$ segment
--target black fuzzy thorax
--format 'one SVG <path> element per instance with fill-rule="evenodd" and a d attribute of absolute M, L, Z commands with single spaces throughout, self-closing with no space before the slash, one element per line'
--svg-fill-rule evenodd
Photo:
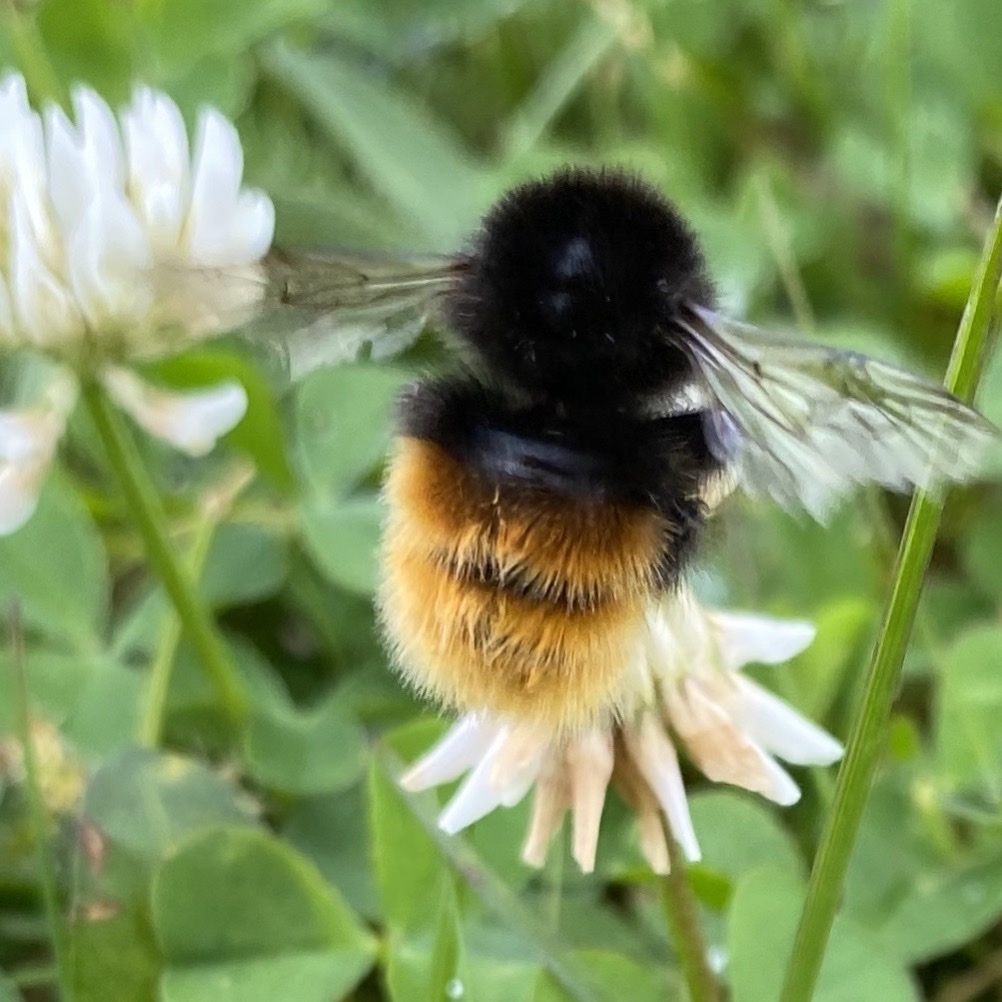
<path fill-rule="evenodd" d="M 615 171 L 568 170 L 514 189 L 488 214 L 467 253 L 455 287 L 445 302 L 445 320 L 487 373 L 541 400 L 592 403 L 600 399 L 615 407 L 642 394 L 670 392 L 691 376 L 690 364 L 682 349 L 675 321 L 682 303 L 712 306 L 713 292 L 697 242 L 681 215 L 662 196 L 635 176 Z"/>
<path fill-rule="evenodd" d="M 416 382 L 403 393 L 398 404 L 397 431 L 402 435 L 433 442 L 459 461 L 488 488 L 531 509 L 533 501 L 558 499 L 587 504 L 624 503 L 657 512 L 669 528 L 661 559 L 661 579 L 665 588 L 675 584 L 697 547 L 706 515 L 702 498 L 708 483 L 721 469 L 708 446 L 700 411 L 653 418 L 627 409 L 599 407 L 569 409 L 548 403 L 513 406 L 506 395 L 471 378 L 456 377 Z"/>
<path fill-rule="evenodd" d="M 462 374 L 417 383 L 401 397 L 398 433 L 435 443 L 461 463 L 492 494 L 524 513 L 537 504 L 629 505 L 659 515 L 665 527 L 659 575 L 666 588 L 675 584 L 698 544 L 706 514 L 703 496 L 720 466 L 708 448 L 701 412 L 654 416 L 693 376 L 678 318 L 684 307 L 713 305 L 713 292 L 696 238 L 675 208 L 642 180 L 624 172 L 571 169 L 515 188 L 490 211 L 456 268 L 455 284 L 444 301 L 444 320 L 465 351 Z M 476 570 L 489 579 L 493 570 L 487 566 Z"/>

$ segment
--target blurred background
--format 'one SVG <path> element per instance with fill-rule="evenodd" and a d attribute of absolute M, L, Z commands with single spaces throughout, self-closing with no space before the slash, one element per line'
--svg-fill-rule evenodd
<path fill-rule="evenodd" d="M 142 547 L 85 418 L 78 416 L 36 519 L 0 545 L 0 598 L 18 597 L 25 620 L 29 685 L 75 999 L 114 1002 L 593 999 L 684 998 L 653 879 L 642 864 L 628 812 L 609 798 L 595 876 L 581 877 L 560 845 L 539 875 L 517 860 L 528 806 L 499 812 L 452 841 L 433 831 L 434 798 L 404 799 L 392 778 L 444 725 L 403 691 L 387 669 L 372 618 L 379 480 L 394 393 L 435 356 L 429 343 L 388 365 L 355 364 L 320 370 L 288 388 L 226 340 L 159 366 L 158 375 L 183 386 L 239 375 L 252 400 L 248 418 L 211 460 L 190 463 L 145 442 L 176 531 L 245 674 L 255 708 L 245 731 L 229 731 L 143 559 Z M 0 67 L 24 69 L 38 99 L 82 80 L 119 105 L 139 81 L 167 90 L 191 121 L 210 102 L 236 121 L 245 147 L 245 177 L 275 199 L 281 245 L 417 251 L 456 249 L 506 187 L 566 163 L 632 166 L 676 201 L 700 234 L 727 309 L 754 322 L 897 360 L 935 376 L 943 371 L 1002 179 L 1002 4 L 992 0 L 922 3 L 858 0 L 592 0 L 212 0 L 6 0 L 1 8 Z M 908 660 L 907 671 L 817 997 L 825 1002 L 1002 1000 L 1002 456 L 995 454 L 987 479 L 951 498 Z M 721 518 L 695 577 L 706 601 L 816 621 L 819 639 L 799 660 L 758 677 L 844 738 L 883 605 L 906 502 L 874 492 L 856 498 L 827 529 L 739 501 Z M 737 1002 L 775 999 L 803 884 L 835 779 L 832 770 L 798 774 L 805 799 L 787 811 L 691 777 L 692 809 L 705 857 L 692 871 L 716 962 Z M 17 703 L 8 637 L 0 654 L 0 992 L 2 1001 L 57 998 L 14 723 Z M 136 747 L 137 722 L 150 661 L 176 657 L 161 747 Z M 985 414 L 1002 424 L 1002 364 L 989 362 L 979 400 Z"/>

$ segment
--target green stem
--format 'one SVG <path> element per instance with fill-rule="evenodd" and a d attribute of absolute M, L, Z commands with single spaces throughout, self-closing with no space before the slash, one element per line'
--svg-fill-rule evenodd
<path fill-rule="evenodd" d="M 161 738 L 171 676 L 182 631 L 181 618 L 175 614 L 169 614 L 161 635 L 150 670 L 137 736 L 138 743 L 148 747 L 157 747 Z M 192 580 L 197 581 L 202 573 L 208 554 L 216 525 L 215 520 L 206 518 L 199 527 L 188 558 L 188 564 Z"/>
<path fill-rule="evenodd" d="M 70 974 L 67 962 L 68 952 L 67 932 L 60 906 L 55 868 L 50 851 L 48 822 L 40 785 L 31 728 L 30 700 L 27 681 L 23 633 L 18 606 L 13 604 L 8 617 L 12 647 L 12 666 L 17 706 L 17 728 L 22 751 L 32 832 L 37 849 L 43 898 L 53 949 L 59 998 L 67 1002 L 71 999 Z"/>
<path fill-rule="evenodd" d="M 871 662 L 861 706 L 851 731 L 846 757 L 838 777 L 834 801 L 826 819 L 780 1002 L 808 1002 L 813 994 L 864 808 L 881 755 L 886 731 L 904 657 L 941 514 L 942 502 L 919 492 L 912 501 L 899 550 L 892 590 Z M 996 293 L 1002 273 L 1002 202 L 1001 198 L 957 335 L 944 384 L 963 400 L 971 401 L 982 368 Z"/>
<path fill-rule="evenodd" d="M 670 871 L 662 880 L 663 904 L 673 942 L 692 1002 L 716 1002 L 720 998 L 718 983 L 708 963 L 708 951 L 699 920 L 697 903 L 688 878 L 686 861 L 671 831 L 665 825 L 665 835 L 669 853 Z"/>
<path fill-rule="evenodd" d="M 618 42 L 617 26 L 600 17 L 591 16 L 584 19 L 566 47 L 550 62 L 545 73 L 504 130 L 501 144 L 508 158 L 517 158 L 533 148 L 566 104 L 575 94 L 592 70 Z"/>
<path fill-rule="evenodd" d="M 117 410 L 111 405 L 98 383 L 88 383 L 83 390 L 83 396 L 145 543 L 148 557 L 170 598 L 227 715 L 237 726 L 245 720 L 249 707 L 244 688 L 222 639 L 199 597 L 190 573 L 179 561 L 169 536 L 166 516 L 159 496 Z"/>

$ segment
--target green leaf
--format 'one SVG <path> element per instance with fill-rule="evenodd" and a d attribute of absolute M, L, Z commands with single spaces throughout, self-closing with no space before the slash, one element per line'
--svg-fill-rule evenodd
<path fill-rule="evenodd" d="M 25 669 L 32 709 L 57 725 L 62 725 L 72 713 L 78 702 L 81 692 L 95 676 L 107 667 L 107 661 L 103 655 L 76 655 L 30 646 L 25 653 Z M 17 697 L 9 651 L 0 647 L 0 734 L 13 733 L 17 725 Z"/>
<path fill-rule="evenodd" d="M 761 801 L 744 794 L 728 790 L 711 790 L 695 794 L 689 801 L 693 823 L 698 834 L 702 851 L 701 869 L 709 869 L 726 875 L 733 883 L 752 870 L 770 864 L 790 873 L 804 875 L 804 864 L 793 838 L 781 825 L 770 808 Z M 734 837 L 740 831 L 740 838 Z"/>
<path fill-rule="evenodd" d="M 265 786 L 288 793 L 311 795 L 342 790 L 356 782 L 364 772 L 366 756 L 365 735 L 336 692 L 318 707 L 306 712 L 275 708 L 268 712 L 256 712 L 247 729 L 244 748 L 246 766 L 250 775 Z"/>
<path fill-rule="evenodd" d="M 881 564 L 872 541 L 872 529 L 850 505 L 837 513 L 829 525 L 821 526 L 809 520 L 794 521 L 790 516 L 769 506 L 752 507 L 746 503 L 733 505 L 728 519 L 722 523 L 716 554 L 729 579 L 731 603 L 759 606 L 763 593 L 772 596 L 772 606 L 777 612 L 809 615 L 825 602 L 851 596 L 857 601 L 873 601 L 880 592 Z M 810 561 L 803 558 L 805 553 L 812 554 Z"/>
<path fill-rule="evenodd" d="M 81 916 L 71 927 L 72 973 L 73 1002 L 160 1002 L 157 986 L 161 965 L 160 955 L 150 927 L 148 903 L 148 874 L 144 873 L 141 882 L 130 888 L 104 888 L 90 900 L 78 900 L 74 903 Z M 122 869 L 122 862 L 112 849 L 106 851 L 101 866 L 106 870 Z M 101 884 L 108 885 L 117 882 L 105 872 Z M 96 908 L 95 918 L 87 918 L 88 904 Z"/>
<path fill-rule="evenodd" d="M 201 595 L 206 602 L 217 608 L 222 608 L 260 601 L 276 593 L 283 585 L 288 569 L 288 554 L 285 539 L 277 532 L 267 527 L 245 524 L 224 524 L 215 532 L 200 585 Z"/>
<path fill-rule="evenodd" d="M 973 280 L 978 261 L 978 254 L 974 248 L 966 245 L 947 244 L 929 249 L 920 260 L 918 268 L 918 280 L 921 292 L 937 305 L 956 311 L 962 310 Z"/>
<path fill-rule="evenodd" d="M 175 755 L 161 754 L 148 749 L 129 748 L 113 757 L 100 767 L 91 780 L 85 795 L 83 812 L 88 821 L 96 825 L 104 836 L 140 858 L 152 861 L 160 859 L 191 833 L 220 824 L 253 824 L 251 803 L 237 789 L 200 763 Z"/>
<path fill-rule="evenodd" d="M 450 882 L 445 882 L 439 910 L 438 925 L 434 935 L 434 945 L 432 953 L 430 976 L 423 996 L 430 999 L 447 999 L 456 993 L 456 986 L 462 984 L 461 971 L 463 948 L 460 915 L 456 895 Z"/>
<path fill-rule="evenodd" d="M 619 41 L 619 33 L 607 17 L 592 14 L 581 19 L 570 39 L 559 53 L 549 63 L 547 70 L 508 124 L 502 144 L 510 157 L 520 156 L 533 147 L 565 106 L 594 71 L 595 67 Z"/>
<path fill-rule="evenodd" d="M 910 666 L 914 670 L 915 664 L 930 671 L 936 668 L 946 647 L 968 628 L 990 620 L 994 611 L 994 605 L 988 594 L 971 581 L 954 578 L 936 577 L 926 583 L 923 599 L 922 624 L 909 653 L 912 657 L 913 665 L 906 661 L 906 672 Z"/>
<path fill-rule="evenodd" d="M 708 5 L 696 0 L 679 0 L 665 8 L 652 8 L 652 14 L 659 17 L 659 27 L 687 52 L 695 56 L 709 55 L 726 50 L 741 27 L 749 17 L 747 5 L 742 5 L 731 10 L 714 5 Z"/>
<path fill-rule="evenodd" d="M 381 534 L 383 514 L 378 498 L 362 496 L 337 503 L 326 503 L 317 499 L 304 501 L 301 510 L 301 525 L 305 547 L 318 567 L 330 581 L 351 591 L 369 595 L 375 590 L 378 578 L 377 556 Z"/>
<path fill-rule="evenodd" d="M 94 651 L 98 646 L 107 621 L 110 590 L 106 557 L 100 536 L 79 498 L 57 476 L 45 485 L 37 511 L 27 524 L 13 535 L 0 538 L 0 609 L 12 600 L 18 601 L 28 625 L 53 638 L 67 642 L 80 651 Z"/>
<path fill-rule="evenodd" d="M 970 940 L 977 939 L 1002 916 L 1002 858 L 989 861 L 934 873 L 917 873 L 904 899 L 896 902 L 879 933 L 881 942 L 910 963 L 919 963 L 950 952 Z"/>
<path fill-rule="evenodd" d="M 532 799 L 531 794 L 516 805 L 491 812 L 462 835 L 475 850 L 479 856 L 505 884 L 511 890 L 516 893 L 534 881 L 536 873 L 522 861 L 520 851 L 528 828 Z"/>
<path fill-rule="evenodd" d="M 1002 426 L 1002 353 L 996 350 L 986 365 L 978 398 L 979 407 L 982 411 L 997 427 Z M 994 452 L 997 457 L 1002 450 L 997 443 Z M 1002 302 L 1002 291 L 997 302 Z"/>
<path fill-rule="evenodd" d="M 306 480 L 311 490 L 323 498 L 338 498 L 356 487 L 362 478 L 371 473 L 382 460 L 390 441 L 393 407 L 402 387 L 411 375 L 405 371 L 385 366 L 347 364 L 314 371 L 306 378 L 296 396 L 295 415 L 299 454 Z"/>
<path fill-rule="evenodd" d="M 263 958 L 237 957 L 216 962 L 204 961 L 191 966 L 168 969 L 161 977 L 159 1002 L 272 1002 L 276 999 L 294 999 L 298 1002 L 323 1002 L 342 997 L 364 974 L 369 962 L 363 955 L 333 948 L 284 952 Z"/>
<path fill-rule="evenodd" d="M 863 598 L 852 596 L 826 602 L 814 618 L 817 634 L 813 643 L 797 657 L 795 664 L 780 670 L 795 672 L 798 708 L 813 720 L 822 721 L 829 714 L 849 673 L 855 669 L 864 655 L 865 646 L 871 638 L 877 614 L 875 604 Z M 764 676 L 767 685 L 769 676 Z"/>
<path fill-rule="evenodd" d="M 95 864 L 88 856 L 75 866 L 74 891 L 81 918 L 72 926 L 75 998 L 83 1002 L 105 1002 L 117 998 L 125 1002 L 161 1002 L 157 987 L 163 963 L 151 926 L 149 898 L 153 870 L 185 837 L 223 823 L 252 825 L 254 820 L 251 802 L 241 792 L 201 764 L 173 755 L 161 755 L 149 749 L 130 748 L 111 758 L 93 776 L 85 794 L 81 822 L 89 835 L 85 844 L 98 847 Z M 97 909 L 97 917 L 88 918 L 91 909 Z M 118 994 L 108 994 L 112 984 Z"/>
<path fill-rule="evenodd" d="M 86 82 L 98 88 L 104 95 L 124 99 L 133 81 L 136 64 L 136 24 L 130 8 L 116 9 L 101 0 L 51 0 L 38 9 L 39 27 L 50 56 L 65 82 Z"/>
<path fill-rule="evenodd" d="M 110 658 L 101 662 L 98 670 L 92 672 L 80 690 L 71 712 L 64 724 L 64 734 L 81 751 L 95 756 L 104 755 L 117 750 L 132 740 L 137 728 L 144 681 L 139 673 Z"/>
<path fill-rule="evenodd" d="M 551 855 L 561 854 L 559 861 L 554 858 L 548 860 L 548 876 L 556 886 L 552 888 L 532 870 L 527 885 L 520 893 L 527 898 L 534 898 L 543 912 L 554 912 L 560 938 L 573 955 L 585 957 L 596 951 L 619 954 L 634 959 L 646 960 L 654 943 L 666 949 L 663 912 L 658 909 L 656 895 L 638 891 L 637 908 L 624 911 L 609 909 L 601 891 L 606 882 L 597 882 L 593 876 L 579 873 L 564 845 L 551 847 Z M 623 886 L 651 884 L 650 874 L 642 864 L 637 864 L 626 876 Z M 518 853 L 528 826 L 526 821 L 512 841 L 512 854 Z M 552 899 L 558 888 L 561 898 L 559 905 Z M 705 881 L 708 870 L 698 874 Z M 615 878 L 625 872 L 620 868 Z M 527 868 L 523 865 L 523 877 Z M 693 872 L 695 890 L 696 876 Z"/>
<path fill-rule="evenodd" d="M 300 509 L 305 546 L 322 572 L 333 582 L 352 591 L 368 594 L 375 589 L 377 578 L 376 554 L 381 533 L 382 514 L 377 497 L 372 495 L 344 498 L 381 461 L 390 439 L 391 415 L 395 400 L 408 374 L 401 370 L 367 365 L 347 365 L 316 371 L 305 381 L 297 399 L 296 413 L 301 459 L 310 490 Z"/>
<path fill-rule="evenodd" d="M 387 981 L 394 1002 L 408 1002 L 412 999 L 475 999 L 479 1002 L 510 1002 L 534 999 L 536 986 L 541 977 L 541 969 L 528 958 L 515 937 L 506 931 L 483 925 L 477 920 L 467 919 L 462 930 L 464 938 L 473 942 L 457 942 L 451 956 L 442 966 L 438 966 L 441 928 L 434 935 L 391 937 L 387 968 Z"/>
<path fill-rule="evenodd" d="M 436 916 L 427 906 L 427 900 L 440 900 L 449 876 L 432 842 L 418 821 L 401 800 L 406 795 L 394 787 L 375 760 L 369 773 L 368 785 L 373 864 L 385 921 L 389 929 L 399 934 L 409 934 L 419 930 L 430 932 L 434 929 Z"/>
<path fill-rule="evenodd" d="M 803 882 L 794 876 L 769 865 L 754 871 L 739 881 L 730 909 L 727 938 L 732 1002 L 760 1002 L 779 998 L 782 981 L 804 895 Z M 813 1002 L 858 1002 L 862 999 L 878 999 L 882 1002 L 918 1002 L 919 996 L 904 967 L 888 952 L 883 951 L 872 935 L 844 920 L 836 920 Z"/>
<path fill-rule="evenodd" d="M 349 149 L 361 169 L 384 197 L 423 228 L 431 247 L 451 251 L 472 227 L 480 207 L 477 195 L 477 175 L 454 136 L 421 105 L 403 92 L 396 91 L 361 64 L 309 55 L 283 44 L 270 47 L 263 58 L 268 71 L 297 97 L 318 122 L 335 140 Z"/>
<path fill-rule="evenodd" d="M 167 69 L 174 72 L 208 56 L 222 58 L 241 56 L 252 46 L 286 25 L 321 13 L 327 7 L 322 0 L 216 0 L 208 4 L 193 0 L 171 0 L 166 3 L 147 5 L 146 9 L 156 13 L 148 19 L 157 55 Z"/>
<path fill-rule="evenodd" d="M 901 126 L 906 132 L 905 141 L 909 158 L 910 175 L 905 208 L 918 225 L 948 231 L 962 212 L 964 194 L 970 175 L 972 146 L 969 123 L 957 115 L 948 102 L 929 100 L 916 105 L 911 115 Z M 885 154 L 886 147 L 884 138 L 873 132 L 871 126 L 853 123 L 844 127 L 833 150 L 834 162 L 849 188 L 860 197 L 870 197 L 875 201 L 892 199 L 899 179 L 894 173 L 896 166 Z"/>
<path fill-rule="evenodd" d="M 221 828 L 192 838 L 157 869 L 152 890 L 152 923 L 166 963 L 160 986 L 164 1002 L 268 1002 L 278 998 L 295 999 L 299 1002 L 326 1002 L 344 995 L 365 975 L 374 957 L 374 942 L 348 908 L 310 863 L 273 837 L 243 828 Z"/>
<path fill-rule="evenodd" d="M 336 175 L 320 186 L 314 175 L 312 190 L 304 191 L 301 183 L 297 188 L 292 168 L 282 169 L 265 158 L 275 159 L 282 154 L 269 148 L 258 153 L 263 162 L 259 169 L 267 183 L 275 175 L 276 181 L 266 186 L 276 207 L 276 242 L 282 247 L 317 247 L 336 241 L 339 246 L 395 248 L 420 245 L 420 238 L 408 234 L 385 204 L 370 193 L 349 186 Z M 287 356 L 280 351 L 276 357 L 274 345 L 266 345 L 262 364 L 279 374 L 283 385 L 296 382 Z M 261 124 L 262 131 L 269 126 L 272 130 L 255 140 L 262 145 L 274 141 L 273 132 L 281 136 L 281 123 L 273 124 L 270 119 Z M 316 170 L 332 167 L 327 153 L 327 161 Z M 297 146 L 292 146 L 298 156 L 302 156 Z M 360 357 L 356 351 L 350 358 Z"/>
<path fill-rule="evenodd" d="M 535 1000 L 546 978 L 539 959 L 526 951 L 524 942 L 515 931 L 483 920 L 466 918 L 463 929 L 464 949 L 457 975 L 458 986 L 464 989 L 465 997 L 492 1002 L 505 1002 L 516 999 Z M 614 999 L 633 998 L 628 993 L 607 995 L 599 992 L 592 968 L 579 962 L 579 957 L 589 955 L 575 952 L 567 954 L 579 968 L 579 973 L 587 979 L 587 983 L 561 983 L 565 998 L 574 1002 L 610 1002 Z"/>
<path fill-rule="evenodd" d="M 129 742 L 135 732 L 143 680 L 139 673 L 126 667 L 110 653 L 69 654 L 38 647 L 29 647 L 24 658 L 32 711 L 58 725 L 63 736 L 88 758 L 108 753 Z M 0 648 L 0 734 L 13 732 L 15 725 L 16 700 L 9 654 Z"/>
<path fill-rule="evenodd" d="M 409 999 L 424 998 L 430 980 L 432 967 L 432 950 L 430 934 L 407 936 L 392 932 L 387 938 L 386 958 L 384 963 L 385 977 L 389 996 L 392 1002 L 405 1002 Z"/>
<path fill-rule="evenodd" d="M 288 582 L 287 594 L 310 624 L 322 649 L 325 660 L 339 673 L 351 672 L 343 682 L 349 686 L 363 682 L 363 677 L 371 677 L 371 673 L 359 672 L 366 664 L 380 667 L 378 681 L 386 681 L 384 652 L 379 642 L 373 607 L 368 598 L 332 587 L 306 559 L 296 554 Z"/>
<path fill-rule="evenodd" d="M 927 822 L 918 809 L 916 792 L 929 784 L 927 780 L 916 780 L 914 768 L 899 766 L 886 769 L 874 785 L 862 821 L 844 891 L 844 912 L 858 923 L 873 929 L 880 927 L 895 904 L 908 896 L 918 881 L 941 871 L 944 864 L 942 847 L 936 845 Z M 888 852 L 888 841 L 893 838 L 894 852 Z"/>
<path fill-rule="evenodd" d="M 575 957 L 593 979 L 596 990 L 602 990 L 602 999 L 627 999 L 631 1002 L 661 1002 L 666 999 L 682 998 L 681 975 L 670 966 L 664 963 L 644 964 L 623 954 L 606 950 L 576 950 Z M 532 997 L 533 1002 L 572 1002 L 574 996 L 558 985 L 549 974 L 543 973 Z"/>
<path fill-rule="evenodd" d="M 999 670 L 999 653 L 1002 649 L 1002 627 L 993 625 L 974 628 L 963 634 L 944 656 L 935 719 L 937 766 L 944 783 L 958 787 L 981 786 L 996 802 L 1002 801 L 1002 731 L 998 727 L 1002 706 L 1002 674 Z"/>
<path fill-rule="evenodd" d="M 23 997 L 18 990 L 14 982 L 9 979 L 3 972 L 0 972 L 0 1002 L 23 1002 Z"/>
<path fill-rule="evenodd" d="M 375 7 L 364 0 L 342 0 L 330 10 L 328 25 L 339 38 L 369 47 L 396 60 L 419 56 L 430 42 L 440 46 L 447 42 L 465 39 L 473 41 L 483 37 L 495 24 L 511 16 L 527 0 L 429 0 L 417 6 L 407 3 L 392 3 Z"/>
<path fill-rule="evenodd" d="M 284 823 L 282 834 L 289 844 L 311 859 L 328 881 L 338 888 L 355 911 L 372 921 L 382 920 L 370 853 L 369 821 L 365 785 L 360 784 L 346 791 L 302 800 L 294 807 Z"/>
<path fill-rule="evenodd" d="M 971 99 L 987 102 L 997 99 L 997 68 L 1002 60 L 1002 9 L 990 0 L 963 0 L 947 10 L 931 4 L 918 24 L 926 26 L 925 40 L 933 51 L 941 51 L 943 60 L 950 75 L 962 81 L 968 89 Z"/>
<path fill-rule="evenodd" d="M 179 389 L 203 388 L 214 386 L 226 380 L 236 380 L 243 386 L 248 398 L 247 412 L 241 422 L 224 437 L 225 441 L 250 456 L 260 471 L 275 486 L 283 490 L 290 490 L 294 481 L 286 456 L 283 425 L 276 405 L 274 388 L 257 367 L 240 355 L 218 350 L 203 350 L 169 358 L 147 368 L 156 380 Z"/>
<path fill-rule="evenodd" d="M 535 968 L 543 965 L 574 999 L 584 1002 L 598 1002 L 587 975 L 559 939 L 478 856 L 461 837 L 449 838 L 436 829 L 427 807 L 428 796 L 410 797 L 400 789 L 387 772 L 390 755 L 379 749 L 372 757 L 369 790 L 372 815 L 373 858 L 387 925 L 395 949 L 409 949 L 417 942 L 431 944 L 436 926 L 434 914 L 430 914 L 425 902 L 441 893 L 442 882 L 454 876 L 463 881 L 463 894 L 477 898 L 487 911 L 498 918 L 503 929 L 503 950 L 494 934 L 489 952 L 479 940 L 472 940 L 470 922 L 464 922 L 464 939 L 470 956 L 501 956 L 506 960 L 503 969 L 494 968 L 481 982 L 478 965 L 471 965 L 463 980 L 472 998 L 519 998 L 518 993 L 494 995 L 494 988 L 503 983 L 524 984 L 526 975 L 535 976 Z M 391 736 L 395 751 L 410 757 L 426 745 L 427 727 L 403 728 Z M 428 984 L 430 967 L 425 966 L 420 986 Z M 420 963 L 431 963 L 427 949 Z"/>
<path fill-rule="evenodd" d="M 983 518 L 971 526 L 963 541 L 962 550 L 965 565 L 976 582 L 1002 604 L 1002 534 L 999 530 L 999 519 L 996 511 L 991 518 Z"/>
<path fill-rule="evenodd" d="M 243 51 L 233 58 L 221 59 L 216 55 L 209 55 L 189 64 L 165 67 L 160 83 L 190 121 L 197 112 L 207 106 L 214 107 L 233 121 L 245 110 L 252 97 L 256 80 L 256 69 L 252 51 Z"/>
<path fill-rule="evenodd" d="M 285 684 L 267 659 L 256 647 L 242 636 L 226 637 L 233 659 L 243 677 L 248 689 L 248 694 L 258 711 L 269 712 L 290 709 L 292 705 Z M 191 645 L 182 641 L 175 666 L 170 693 L 170 711 L 212 708 L 216 703 L 214 689 L 206 678 Z"/>

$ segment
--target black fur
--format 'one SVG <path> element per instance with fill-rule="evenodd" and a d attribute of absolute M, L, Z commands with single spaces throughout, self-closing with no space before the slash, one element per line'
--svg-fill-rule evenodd
<path fill-rule="evenodd" d="M 707 445 L 701 412 L 653 418 L 603 408 L 564 412 L 550 404 L 535 404 L 514 408 L 503 394 L 471 379 L 445 378 L 416 383 L 403 394 L 399 404 L 398 429 L 401 435 L 434 441 L 482 478 L 491 488 L 514 493 L 530 505 L 533 495 L 541 493 L 597 503 L 624 502 L 657 510 L 672 529 L 662 555 L 662 584 L 674 584 L 697 546 L 705 514 L 701 496 L 709 478 L 721 468 Z"/>
<path fill-rule="evenodd" d="M 445 320 L 467 350 L 470 372 L 415 384 L 401 399 L 398 423 L 401 434 L 437 442 L 496 489 L 526 505 L 541 494 L 595 503 L 626 502 L 658 511 L 669 526 L 663 546 L 660 577 L 666 587 L 675 583 L 696 547 L 705 518 L 702 492 L 720 466 L 708 447 L 700 412 L 652 419 L 649 402 L 678 388 L 692 375 L 674 323 L 682 302 L 713 306 L 713 292 L 696 239 L 674 207 L 639 179 L 621 172 L 569 170 L 515 189 L 490 212 L 457 270 L 456 284 L 445 300 Z M 488 581 L 491 567 L 476 569 Z M 526 587 L 513 579 L 505 587 Z"/>
<path fill-rule="evenodd" d="M 682 300 L 711 307 L 714 295 L 696 239 L 674 207 L 637 177 L 614 171 L 569 170 L 513 190 L 488 214 L 445 306 L 446 320 L 493 377 L 537 399 L 574 405 L 606 402 L 615 405 L 644 394 L 671 390 L 689 376 L 690 366 L 679 346 L 672 321 Z"/>

